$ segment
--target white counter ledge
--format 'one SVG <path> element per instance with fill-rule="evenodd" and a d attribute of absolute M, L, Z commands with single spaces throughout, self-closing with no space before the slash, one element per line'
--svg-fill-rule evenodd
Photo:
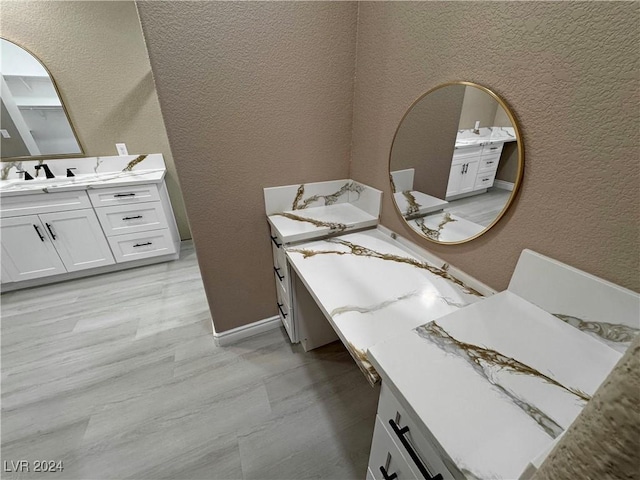
<path fill-rule="evenodd" d="M 266 211 L 269 222 L 284 243 L 293 243 L 323 236 L 340 234 L 348 231 L 377 226 L 381 199 L 380 191 L 354 181 L 346 179 L 341 180 L 268 188 L 264 189 Z"/>
<path fill-rule="evenodd" d="M 369 380 L 374 383 L 380 378 L 367 359 L 367 349 L 375 344 L 480 300 L 482 296 L 441 268 L 416 255 L 398 241 L 376 229 L 286 247 L 286 253 L 290 264 Z"/>

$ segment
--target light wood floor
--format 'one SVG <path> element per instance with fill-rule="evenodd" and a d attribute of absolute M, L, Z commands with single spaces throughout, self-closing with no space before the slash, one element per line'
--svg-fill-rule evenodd
<path fill-rule="evenodd" d="M 481 194 L 450 201 L 444 211 L 458 216 L 461 218 L 486 227 L 491 224 L 502 210 L 507 202 L 512 192 L 499 188 L 493 187 L 488 189 L 486 193 Z"/>
<path fill-rule="evenodd" d="M 282 330 L 275 330 L 224 348 L 214 346 L 209 314 L 193 249 L 186 241 L 179 261 L 2 294 L 1 299 L 2 461 L 10 461 L 63 460 L 62 473 L 3 473 L 1 478 L 94 479 L 302 479 L 309 478 L 364 479 L 379 390 L 370 387 L 342 345 L 338 342 L 308 353 L 288 342 Z"/>

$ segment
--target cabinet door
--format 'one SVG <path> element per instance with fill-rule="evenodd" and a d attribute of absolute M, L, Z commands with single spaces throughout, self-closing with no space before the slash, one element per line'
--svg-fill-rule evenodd
<path fill-rule="evenodd" d="M 107 265 L 115 264 L 113 256 L 93 209 L 84 209 L 80 210 L 39 215 L 46 230 L 68 271 L 70 272 Z"/>
<path fill-rule="evenodd" d="M 449 197 L 460 193 L 461 184 L 463 180 L 464 174 L 466 167 L 466 162 L 465 163 L 452 165 L 449 178 L 447 187 L 446 196 Z"/>
<path fill-rule="evenodd" d="M 23 216 L 3 219 L 1 224 L 2 266 L 9 278 L 2 277 L 3 282 L 28 280 L 67 272 L 50 239 L 46 234 L 44 226 L 37 215 Z"/>
<path fill-rule="evenodd" d="M 465 163 L 466 167 L 462 176 L 460 187 L 457 193 L 460 194 L 467 193 L 473 191 L 474 189 L 479 166 L 479 158 L 474 160 L 470 160 Z"/>

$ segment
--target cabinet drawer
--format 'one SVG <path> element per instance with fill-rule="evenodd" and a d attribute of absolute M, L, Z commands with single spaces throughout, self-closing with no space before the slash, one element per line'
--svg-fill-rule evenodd
<path fill-rule="evenodd" d="M 479 173 L 477 176 L 476 181 L 474 186 L 474 190 L 492 187 L 495 179 L 496 172 L 494 170 L 493 172 L 483 173 Z"/>
<path fill-rule="evenodd" d="M 462 159 L 467 157 L 474 156 L 478 156 L 482 153 L 483 149 L 483 145 L 475 145 L 473 146 L 455 147 L 453 155 L 453 164 L 458 163 L 458 160 L 462 161 Z"/>
<path fill-rule="evenodd" d="M 283 267 L 286 263 L 284 244 L 281 238 L 279 238 L 274 232 L 272 228 L 270 232 L 271 240 L 272 250 L 274 261 L 274 267 Z"/>
<path fill-rule="evenodd" d="M 76 191 L 49 193 L 43 193 L 24 195 L 4 197 L 0 203 L 0 217 L 4 218 L 35 214 L 50 213 L 82 209 L 91 208 L 91 204 L 85 190 L 80 191 Z"/>
<path fill-rule="evenodd" d="M 504 145 L 504 143 L 490 143 L 483 146 L 482 155 L 488 154 L 495 154 L 500 155 Z"/>
<path fill-rule="evenodd" d="M 116 205 L 131 204 L 156 201 L 160 200 L 158 189 L 156 184 L 150 184 L 146 185 L 139 185 L 128 187 L 116 187 L 100 189 L 98 188 L 89 190 L 89 196 L 94 207 L 100 207 Z"/>
<path fill-rule="evenodd" d="M 107 207 L 96 208 L 96 211 L 102 227 L 107 236 L 156 230 L 167 228 L 167 223 L 164 211 L 160 202 L 152 202 L 140 204 L 118 205 Z"/>
<path fill-rule="evenodd" d="M 291 292 L 290 283 L 290 279 L 286 261 L 283 266 L 274 266 L 274 273 L 277 286 L 281 287 L 285 292 Z"/>
<path fill-rule="evenodd" d="M 276 284 L 277 302 L 278 313 L 285 328 L 288 334 L 291 339 L 295 338 L 294 335 L 292 317 L 292 310 L 289 305 L 289 301 L 287 292 L 285 292 L 283 288 Z"/>
<path fill-rule="evenodd" d="M 164 255 L 174 254 L 176 250 L 170 231 L 166 229 L 148 232 L 136 233 L 113 236 L 108 238 L 109 243 L 115 258 L 118 263 L 135 260 Z"/>
<path fill-rule="evenodd" d="M 454 478 L 438 453 L 432 442 L 428 440 L 419 427 L 419 421 L 410 416 L 403 406 L 395 397 L 384 382 L 382 383 L 378 411 L 378 416 L 388 434 L 394 441 L 405 457 L 416 474 L 417 478 L 422 478 L 417 466 L 402 443 L 397 433 L 393 430 L 388 420 L 393 420 L 400 429 L 407 427 L 409 431 L 403 435 L 417 454 L 432 477 L 440 473 L 445 480 Z"/>
<path fill-rule="evenodd" d="M 485 172 L 496 171 L 500 160 L 500 154 L 496 155 L 484 155 L 481 157 L 479 171 L 485 173 Z"/>
<path fill-rule="evenodd" d="M 381 466 L 388 476 L 398 480 L 422 478 L 421 476 L 417 476 L 410 466 L 408 461 L 400 451 L 393 439 L 389 435 L 380 417 L 376 416 L 373 439 L 371 449 L 368 468 L 371 472 L 373 478 L 384 478 Z"/>

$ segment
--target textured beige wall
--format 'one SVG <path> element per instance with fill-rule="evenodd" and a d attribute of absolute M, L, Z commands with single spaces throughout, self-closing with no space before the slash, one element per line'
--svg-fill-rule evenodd
<path fill-rule="evenodd" d="M 480 127 L 489 127 L 493 126 L 499 104 L 487 93 L 475 87 L 466 86 L 464 98 L 458 129 L 470 129 L 475 127 L 475 122 L 480 121 Z"/>
<path fill-rule="evenodd" d="M 139 2 L 138 7 L 153 69 L 163 114 L 184 192 L 199 262 L 215 328 L 218 333 L 277 314 L 271 252 L 263 198 L 263 187 L 347 178 L 350 152 L 357 5 L 353 3 L 308 2 Z"/>
<path fill-rule="evenodd" d="M 637 480 L 640 476 L 640 339 L 638 336 L 613 370 L 547 458 L 533 479 L 538 480 L 611 479 L 628 480 Z"/>
<path fill-rule="evenodd" d="M 126 143 L 130 153 L 163 153 L 168 168 L 167 185 L 182 239 L 191 238 L 181 193 L 154 85 L 149 62 L 134 2 L 68 1 L 55 2 L 41 1 L 2 1 L 0 3 L 0 35 L 25 47 L 35 54 L 51 71 L 87 156 L 116 155 L 115 143 Z"/>
<path fill-rule="evenodd" d="M 639 149 L 638 28 L 640 13 L 636 3 L 584 2 L 369 2 L 360 3 L 351 174 L 352 178 L 383 190 L 382 223 L 436 253 L 447 261 L 497 289 L 505 289 L 522 248 L 529 248 L 634 290 L 640 290 L 638 243 L 639 197 Z M 440 246 L 424 240 L 402 223 L 392 204 L 387 172 L 388 155 L 393 135 L 407 105 L 421 93 L 443 82 L 466 79 L 488 86 L 509 103 L 521 123 L 527 162 L 522 187 L 513 207 L 491 231 L 472 242 L 456 246 Z"/>
<path fill-rule="evenodd" d="M 419 100 L 407 114 L 396 134 L 391 154 L 390 171 L 414 168 L 414 189 L 432 196 L 443 199 L 445 198 L 454 150 L 461 110 L 465 93 L 465 86 L 456 85 L 434 91 Z"/>

